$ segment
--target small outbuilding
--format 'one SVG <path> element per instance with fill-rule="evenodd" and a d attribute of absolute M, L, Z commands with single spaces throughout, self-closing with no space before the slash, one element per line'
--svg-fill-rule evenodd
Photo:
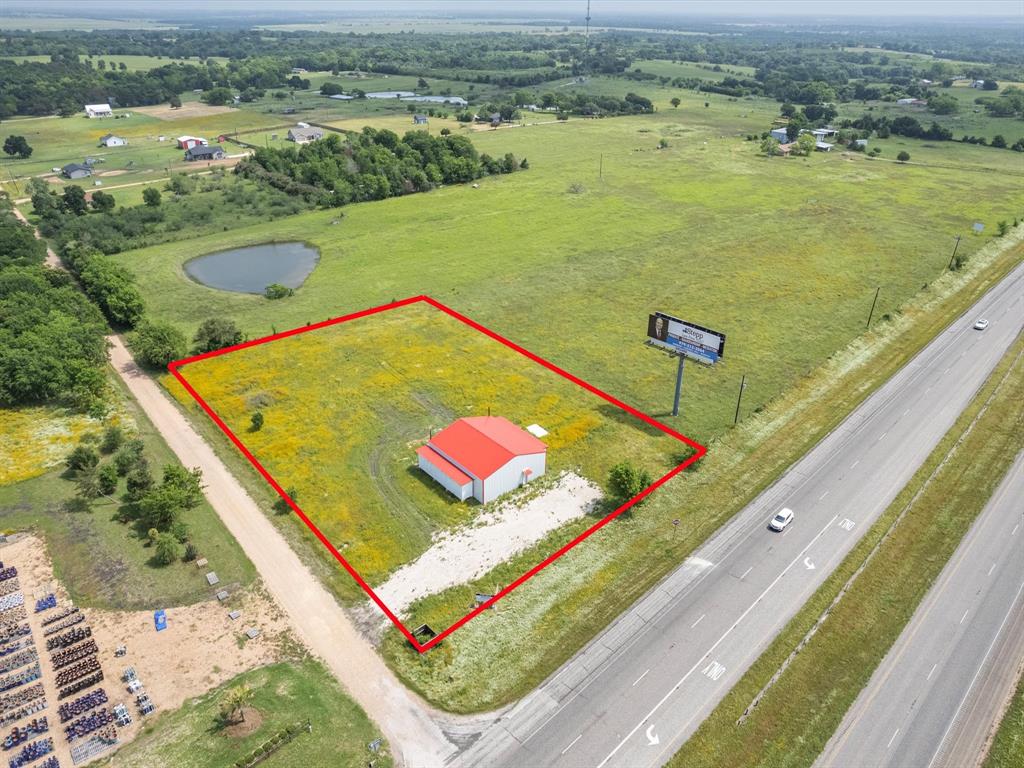
<path fill-rule="evenodd" d="M 789 141 L 787 130 L 784 126 L 780 128 L 775 128 L 770 131 L 770 136 L 778 141 L 782 144 L 788 143 Z"/>
<path fill-rule="evenodd" d="M 324 135 L 323 129 L 311 126 L 301 127 L 296 127 L 288 130 L 287 139 L 298 144 L 303 144 L 322 139 Z"/>
<path fill-rule="evenodd" d="M 429 123 L 428 119 L 426 115 L 416 114 L 413 118 L 413 124 L 418 125 L 425 125 Z"/>
<path fill-rule="evenodd" d="M 417 450 L 419 468 L 463 502 L 471 496 L 484 504 L 499 496 L 543 475 L 546 469 L 546 443 L 502 417 L 480 416 L 459 419 L 435 435 Z"/>
<path fill-rule="evenodd" d="M 113 114 L 111 106 L 107 103 L 100 104 L 84 105 L 84 109 L 87 117 L 91 119 L 96 118 L 100 118 L 111 117 Z"/>
<path fill-rule="evenodd" d="M 99 143 L 100 146 L 107 147 L 124 146 L 128 144 L 128 139 L 111 134 L 107 134 L 100 138 Z"/>
<path fill-rule="evenodd" d="M 184 158 L 186 161 L 219 160 L 224 159 L 225 154 L 222 148 L 218 146 L 197 145 L 189 148 L 185 153 Z"/>
<path fill-rule="evenodd" d="M 93 172 L 91 167 L 85 164 L 71 163 L 62 167 L 61 171 L 64 176 L 69 179 L 78 179 L 90 177 Z"/>
<path fill-rule="evenodd" d="M 187 150 L 197 146 L 204 146 L 208 145 L 208 141 L 204 138 L 185 135 L 177 138 L 177 144 L 178 148 Z"/>

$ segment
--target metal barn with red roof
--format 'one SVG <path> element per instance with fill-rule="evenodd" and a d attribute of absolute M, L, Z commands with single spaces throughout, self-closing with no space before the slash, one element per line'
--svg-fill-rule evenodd
<path fill-rule="evenodd" d="M 459 419 L 433 436 L 429 442 L 417 450 L 419 468 L 461 500 L 473 497 L 482 503 L 486 503 L 509 491 L 543 475 L 546 468 L 546 445 L 540 440 L 503 417 L 493 416 L 480 416 Z"/>

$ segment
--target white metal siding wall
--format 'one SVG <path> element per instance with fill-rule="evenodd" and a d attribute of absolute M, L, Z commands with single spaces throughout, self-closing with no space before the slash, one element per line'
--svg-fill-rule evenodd
<path fill-rule="evenodd" d="M 523 484 L 523 472 L 528 468 L 532 470 L 529 480 L 534 480 L 544 474 L 546 466 L 546 453 L 538 453 L 515 457 L 487 478 L 484 485 L 485 495 L 476 493 L 478 484 L 474 482 L 474 496 L 485 503 L 491 501 Z"/>
<path fill-rule="evenodd" d="M 444 474 L 431 463 L 422 457 L 418 458 L 418 467 L 425 472 L 447 490 L 462 501 L 469 497 L 473 488 L 473 484 L 468 483 L 464 486 L 460 486 L 450 478 Z"/>

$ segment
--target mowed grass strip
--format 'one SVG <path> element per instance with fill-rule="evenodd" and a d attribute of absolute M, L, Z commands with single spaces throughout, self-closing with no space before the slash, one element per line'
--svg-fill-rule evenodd
<path fill-rule="evenodd" d="M 1010 705 L 1003 717 L 984 764 L 984 768 L 1017 768 L 1024 764 L 1024 676 L 1019 682 Z"/>
<path fill-rule="evenodd" d="M 310 722 L 312 732 L 303 732 L 260 764 L 268 768 L 364 768 L 368 763 L 380 768 L 388 768 L 393 764 L 387 743 L 383 742 L 378 753 L 371 752 L 367 746 L 380 736 L 363 711 L 345 693 L 334 679 L 319 662 L 307 659 L 297 662 L 282 662 L 247 672 L 199 697 L 187 701 L 175 711 L 158 715 L 135 740 L 118 750 L 116 756 L 101 764 L 129 768 L 147 768 L 160 765 L 181 768 L 229 768 L 269 741 L 286 728 Z M 249 706 L 258 712 L 247 716 L 251 724 L 259 717 L 260 725 L 245 735 L 233 735 L 234 731 L 220 726 L 220 703 L 226 690 L 239 685 L 248 685 L 254 694 Z"/>
<path fill-rule="evenodd" d="M 1024 338 L 1019 336 L 965 412 L 878 521 L 672 760 L 670 766 L 691 768 L 729 766 L 808 766 L 814 761 L 901 632 L 1024 445 Z M 880 547 L 823 624 L 740 726 L 737 722 L 745 710 L 880 540 Z"/>
<path fill-rule="evenodd" d="M 563 471 L 574 471 L 601 487 L 613 465 L 625 459 L 658 477 L 672 468 L 689 448 L 537 363 L 427 304 L 414 304 L 192 363 L 181 369 L 184 376 L 283 487 L 297 489 L 299 505 L 369 583 L 375 585 L 396 568 L 410 562 L 429 547 L 434 533 L 471 522 L 481 509 L 475 501 L 460 503 L 417 468 L 416 447 L 460 416 L 500 415 L 523 427 L 536 423 L 548 431 L 547 476 L 528 492 L 540 492 Z M 559 533 L 564 543 L 597 518 L 586 516 Z M 264 426 L 254 431 L 249 420 L 258 409 L 264 416 Z M 191 403 L 191 396 L 176 384 L 171 388 L 182 403 Z M 365 597 L 353 582 L 350 597 Z"/>

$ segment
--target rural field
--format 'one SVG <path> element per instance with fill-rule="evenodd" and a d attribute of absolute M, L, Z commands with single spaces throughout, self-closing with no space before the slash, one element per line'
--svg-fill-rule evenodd
<path fill-rule="evenodd" d="M 862 336 L 876 289 L 881 288 L 872 323 L 885 335 L 910 312 L 920 322 L 901 344 L 905 355 L 937 328 L 913 307 L 942 299 L 948 313 L 969 294 L 946 292 L 983 272 L 946 273 L 956 233 L 964 236 L 958 248 L 994 274 L 1020 259 L 1019 250 L 998 255 L 1001 242 L 989 234 L 1024 211 L 1019 175 L 1005 164 L 1011 153 L 957 144 L 934 145 L 900 137 L 879 141 L 881 159 L 836 152 L 799 159 L 766 159 L 744 137 L 769 125 L 775 109 L 769 102 L 690 94 L 678 110 L 661 103 L 657 114 L 641 117 L 542 123 L 471 133 L 479 151 L 529 158 L 530 170 L 420 195 L 297 215 L 280 221 L 115 256 L 135 272 L 152 313 L 191 334 L 203 316 L 230 316 L 253 338 L 425 292 L 695 439 L 714 444 L 703 464 L 660 489 L 641 513 L 613 523 L 423 657 L 417 655 L 394 630 L 384 634 L 382 652 L 401 678 L 440 707 L 470 712 L 504 704 L 533 685 L 727 518 L 846 411 L 832 404 L 800 417 L 791 400 L 826 374 L 834 353 Z M 186 278 L 181 267 L 188 259 L 236 245 L 302 240 L 320 248 L 321 262 L 295 295 L 279 301 L 206 289 Z M 669 417 L 675 365 L 642 345 L 647 313 L 658 308 L 728 334 L 725 359 L 715 370 L 687 366 L 680 417 Z M 560 544 L 551 536 L 470 583 L 421 600 L 406 625 L 446 626 L 465 613 L 473 591 L 487 592 L 521 574 Z M 836 399 L 852 405 L 890 368 L 858 369 L 869 358 L 861 348 L 841 370 L 857 370 Z M 269 501 L 263 482 L 201 416 L 196 422 L 256 494 Z M 501 674 L 481 674 L 487 663 L 524 636 L 531 642 Z M 349 579 L 335 566 L 326 580 L 339 595 L 351 595 Z M 741 375 L 747 375 L 740 431 L 731 430 Z M 239 403 L 233 416 L 244 428 L 249 408 Z M 901 147 L 913 155 L 907 165 L 892 162 Z M 975 220 L 987 225 L 984 236 L 969 235 Z M 581 87 L 612 87 L 595 78 Z M 314 552 L 323 548 L 300 534 Z"/>
<path fill-rule="evenodd" d="M 298 728 L 298 736 L 260 764 L 272 768 L 300 765 L 312 768 L 361 768 L 372 760 L 375 768 L 389 768 L 393 762 L 385 744 L 376 755 L 367 746 L 380 736 L 365 714 L 344 693 L 336 681 L 319 662 L 305 659 L 274 664 L 247 672 L 197 698 L 189 700 L 180 709 L 162 716 L 134 741 L 118 751 L 115 757 L 100 764 L 120 768 L 146 768 L 161 764 L 190 768 L 228 768 L 288 728 Z M 249 686 L 253 694 L 246 723 L 224 724 L 220 713 L 220 703 L 226 690 L 240 685 Z M 307 719 L 313 727 L 311 733 L 304 730 Z"/>
<path fill-rule="evenodd" d="M 181 373 L 284 488 L 297 490 L 296 502 L 371 586 L 425 551 L 438 532 L 475 523 L 479 503 L 459 503 L 416 467 L 416 447 L 460 416 L 500 415 L 519 425 L 540 424 L 548 433 L 548 474 L 529 493 L 538 493 L 559 474 L 570 470 L 602 487 L 613 465 L 624 460 L 647 470 L 655 479 L 672 468 L 688 448 L 513 350 L 426 304 L 414 304 L 188 364 Z M 598 519 L 593 514 L 569 525 L 558 534 L 566 542 Z M 191 396 L 175 383 L 171 388 L 182 403 L 191 404 Z M 249 420 L 257 410 L 266 418 L 262 427 L 254 431 Z M 602 515 L 614 508 L 606 503 L 597 509 Z M 365 597 L 353 581 L 351 595 Z"/>

